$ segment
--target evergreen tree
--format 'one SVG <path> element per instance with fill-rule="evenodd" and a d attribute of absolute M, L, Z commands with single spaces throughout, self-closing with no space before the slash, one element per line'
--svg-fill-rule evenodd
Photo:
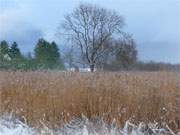
<path fill-rule="evenodd" d="M 9 51 L 9 54 L 12 59 L 15 59 L 23 57 L 22 56 L 22 55 L 19 48 L 18 47 L 17 43 L 15 42 L 14 41 Z"/>
<path fill-rule="evenodd" d="M 58 47 L 56 43 L 54 42 L 51 43 L 51 44 L 43 39 L 40 39 L 37 44 L 35 48 L 35 57 L 37 64 L 38 62 L 39 67 L 44 68 L 50 68 L 50 69 L 58 67 L 61 63 L 60 62 L 60 55 Z"/>
<path fill-rule="evenodd" d="M 9 53 L 9 48 L 8 44 L 4 39 L 0 44 L 0 58 L 1 62 L 9 61 L 10 60 Z"/>
<path fill-rule="evenodd" d="M 64 65 L 63 61 L 61 57 L 61 55 L 58 48 L 57 44 L 53 41 L 51 44 L 51 53 L 53 60 L 54 63 L 58 68 L 63 69 L 64 69 Z"/>
<path fill-rule="evenodd" d="M 18 49 L 18 44 L 15 42 L 14 41 L 9 50 L 9 55 L 11 59 L 10 63 L 9 61 L 11 67 L 10 68 L 14 70 L 20 69 L 24 69 L 25 61 L 25 59 L 21 53 L 19 47 Z"/>
<path fill-rule="evenodd" d="M 1 42 L 0 43 L 0 68 L 6 69 L 10 68 L 11 64 L 10 66 L 10 61 L 11 59 L 9 55 L 9 48 L 8 44 L 5 40 Z"/>
<path fill-rule="evenodd" d="M 9 48 L 8 44 L 4 39 L 0 44 L 0 56 L 2 60 L 6 54 L 7 56 L 9 53 Z"/>
<path fill-rule="evenodd" d="M 53 59 L 51 59 L 53 63 L 58 63 L 59 61 L 60 55 L 58 47 L 56 43 L 54 42 L 52 42 L 51 45 L 50 49 L 51 47 L 51 51 L 49 53 L 51 54 L 48 54 L 52 56 L 50 57 Z"/>
<path fill-rule="evenodd" d="M 43 39 L 39 39 L 39 40 L 35 48 L 35 58 L 37 62 L 40 67 L 44 67 L 47 66 L 48 60 L 48 49 L 49 43 Z"/>

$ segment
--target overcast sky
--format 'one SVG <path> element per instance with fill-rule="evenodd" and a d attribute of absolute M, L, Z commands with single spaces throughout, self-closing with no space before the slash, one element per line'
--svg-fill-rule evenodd
<path fill-rule="evenodd" d="M 18 42 L 20 47 L 23 51 L 25 53 L 33 50 L 35 44 L 39 38 L 43 37 L 50 41 L 54 40 L 58 42 L 60 46 L 64 44 L 59 41 L 55 35 L 57 27 L 62 20 L 64 15 L 72 11 L 81 2 L 86 2 L 96 4 L 103 7 L 110 9 L 115 10 L 121 14 L 125 19 L 126 25 L 124 30 L 133 34 L 133 36 L 137 43 L 137 47 L 139 51 L 139 59 L 145 61 L 150 61 L 150 60 L 167 62 L 176 63 L 180 63 L 180 0 L 0 0 L 0 40 L 4 39 L 10 42 L 14 41 Z"/>

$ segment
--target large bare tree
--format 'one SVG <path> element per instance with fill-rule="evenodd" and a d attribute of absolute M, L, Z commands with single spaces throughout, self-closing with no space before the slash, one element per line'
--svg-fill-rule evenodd
<path fill-rule="evenodd" d="M 60 32 L 69 36 L 70 36 L 73 41 L 73 44 L 78 46 L 80 51 L 83 59 L 89 66 L 91 70 L 91 72 L 93 72 L 99 58 L 105 54 L 109 49 L 107 42 L 114 36 L 117 36 L 122 33 L 122 28 L 124 25 L 124 21 L 123 17 L 118 14 L 117 12 L 109 10 L 99 7 L 95 5 L 85 4 L 80 4 L 73 12 L 65 16 L 65 18 L 61 28 L 63 28 L 63 32 Z"/>

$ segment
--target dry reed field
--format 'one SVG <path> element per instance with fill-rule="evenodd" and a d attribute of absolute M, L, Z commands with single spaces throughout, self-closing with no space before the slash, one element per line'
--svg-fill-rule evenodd
<path fill-rule="evenodd" d="M 135 124 L 139 124 L 139 122 L 143 122 L 148 123 L 153 122 L 157 122 L 159 127 L 163 127 L 165 123 L 175 132 L 179 130 L 180 126 L 180 74 L 173 72 L 129 72 L 99 73 L 73 73 L 69 72 L 47 71 L 25 72 L 16 72 L 0 71 L 0 116 L 11 113 L 23 122 L 24 122 L 31 126 L 41 127 L 43 121 L 48 127 L 55 128 L 61 126 L 75 118 L 79 118 L 86 116 L 90 121 L 95 121 L 101 118 L 107 123 L 112 123 L 114 120 L 118 127 L 123 127 L 126 121 L 130 121 Z"/>

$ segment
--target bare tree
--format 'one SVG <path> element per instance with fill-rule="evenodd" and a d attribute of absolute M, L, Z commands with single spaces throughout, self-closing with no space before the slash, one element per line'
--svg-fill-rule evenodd
<path fill-rule="evenodd" d="M 73 43 L 79 47 L 81 54 L 82 57 L 85 62 L 87 62 L 91 70 L 91 72 L 93 72 L 99 58 L 104 55 L 109 48 L 107 42 L 111 37 L 116 36 L 121 33 L 122 28 L 124 24 L 124 20 L 122 16 L 120 16 L 117 12 L 98 7 L 99 6 L 87 4 L 79 4 L 81 5 L 72 12 L 72 13 L 65 16 L 65 19 L 62 25 L 64 31 L 63 34 L 66 34 L 70 36 L 73 41 Z"/>
<path fill-rule="evenodd" d="M 97 63 L 98 68 L 105 70 L 128 70 L 132 68 L 137 61 L 137 53 L 136 44 L 133 38 L 132 39 L 132 35 L 126 33 L 126 34 L 124 33 L 122 37 L 117 39 L 115 39 L 113 38 L 106 43 L 109 48 L 109 52 L 108 50 L 107 53 L 105 53 L 103 57 L 101 57 L 98 64 Z"/>
<path fill-rule="evenodd" d="M 137 53 L 136 44 L 134 40 L 130 35 L 126 35 L 124 39 L 117 40 L 115 43 L 116 51 L 115 49 L 116 64 L 120 64 L 118 65 L 122 66 L 122 68 L 127 70 L 127 69 L 137 62 Z"/>

